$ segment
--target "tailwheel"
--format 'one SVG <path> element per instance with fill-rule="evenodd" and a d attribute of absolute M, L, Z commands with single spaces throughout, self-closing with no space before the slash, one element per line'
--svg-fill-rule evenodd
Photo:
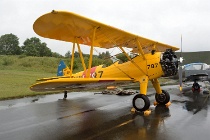
<path fill-rule="evenodd" d="M 140 112 L 148 110 L 150 106 L 150 102 L 148 97 L 145 95 L 141 94 L 137 94 L 133 99 L 133 106 L 136 110 L 137 111 L 142 111 Z"/>
<path fill-rule="evenodd" d="M 192 87 L 193 94 L 194 93 L 200 93 L 200 85 L 196 82 L 195 81 Z"/>
<path fill-rule="evenodd" d="M 160 104 L 163 105 L 167 104 L 170 100 L 170 96 L 168 92 L 164 90 L 163 89 L 161 94 L 156 93 L 155 96 L 156 101 Z"/>
<path fill-rule="evenodd" d="M 67 91 L 64 91 L 64 99 L 68 98 L 67 97 Z"/>

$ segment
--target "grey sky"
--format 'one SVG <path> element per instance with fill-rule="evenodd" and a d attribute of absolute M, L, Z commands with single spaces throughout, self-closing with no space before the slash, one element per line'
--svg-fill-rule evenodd
<path fill-rule="evenodd" d="M 40 38 L 42 42 L 48 43 L 46 44 L 53 52 L 57 52 L 63 55 L 69 50 L 71 51 L 72 44 L 55 40 L 43 38 L 35 34 L 32 27 L 35 20 L 40 16 L 53 10 L 61 10 L 73 12 L 104 23 L 138 35 L 144 37 L 160 42 L 178 47 L 180 47 L 180 39 L 182 33 L 183 45 L 183 51 L 210 51 L 210 0 L 17 0 L 0 0 L 0 19 L 1 23 L 0 30 L 0 36 L 6 34 L 12 33 L 19 37 L 21 47 L 23 43 L 27 38 L 36 37 Z M 82 49 L 85 53 L 89 53 L 86 47 L 82 47 Z"/>

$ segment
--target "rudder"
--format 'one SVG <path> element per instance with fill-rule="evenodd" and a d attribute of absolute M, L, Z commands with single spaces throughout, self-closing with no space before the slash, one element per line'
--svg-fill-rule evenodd
<path fill-rule="evenodd" d="M 57 76 L 64 76 L 65 75 L 64 70 L 65 69 L 69 69 L 66 65 L 63 60 L 60 60 L 60 62 L 58 66 L 57 72 Z"/>

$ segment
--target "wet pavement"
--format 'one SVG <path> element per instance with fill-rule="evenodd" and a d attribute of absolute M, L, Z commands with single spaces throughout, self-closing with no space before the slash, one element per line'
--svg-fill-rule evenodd
<path fill-rule="evenodd" d="M 185 95 L 180 94 L 176 86 L 170 86 L 162 88 L 170 92 L 172 105 L 168 109 L 164 106 L 153 106 L 154 98 L 154 89 L 149 89 L 148 94 L 151 104 L 150 108 L 152 112 L 150 116 L 144 116 L 140 113 L 133 113 L 130 111 L 132 107 L 132 99 L 135 95 L 120 96 L 118 95 L 112 95 L 94 94 L 94 92 L 73 92 L 68 94 L 67 100 L 62 100 L 63 94 L 46 95 L 13 100 L 0 101 L 0 139 L 3 140 L 43 140 L 49 139 L 52 140 L 71 140 L 84 139 L 88 140 L 96 139 L 105 140 L 109 139 L 114 140 L 131 140 L 135 139 L 148 140 L 205 140 L 210 138 L 210 133 L 209 129 L 210 123 L 210 111 L 208 110 L 210 103 L 207 97 L 194 96 L 190 93 Z"/>

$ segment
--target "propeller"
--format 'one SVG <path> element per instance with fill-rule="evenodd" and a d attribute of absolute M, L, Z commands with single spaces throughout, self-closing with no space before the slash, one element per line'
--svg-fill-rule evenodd
<path fill-rule="evenodd" d="M 179 68 L 178 73 L 179 71 L 178 75 L 179 73 L 179 82 L 180 90 L 182 93 L 182 65 L 184 58 L 183 60 L 182 53 L 182 34 L 181 36 L 181 49 L 179 61 Z"/>

